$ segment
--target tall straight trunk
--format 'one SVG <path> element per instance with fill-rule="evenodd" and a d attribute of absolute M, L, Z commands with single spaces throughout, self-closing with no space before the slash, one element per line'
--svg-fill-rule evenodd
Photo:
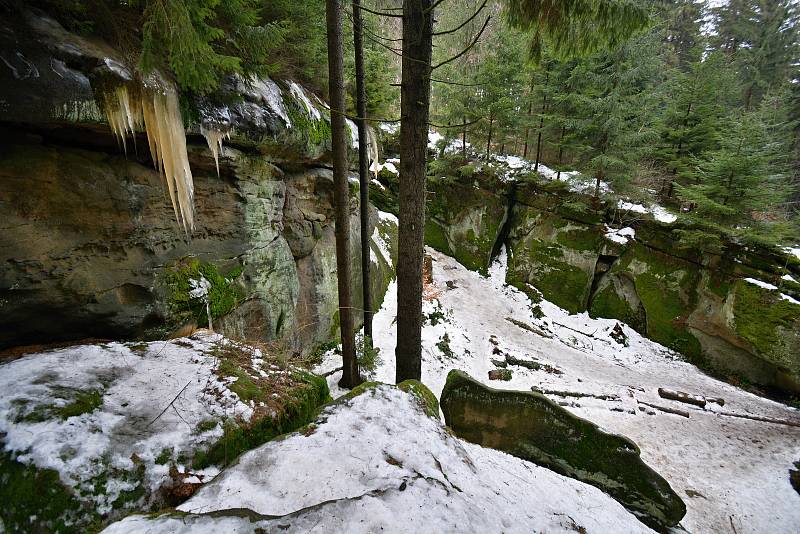
<path fill-rule="evenodd" d="M 560 135 L 558 157 L 557 161 L 558 167 L 557 176 L 557 180 L 560 180 L 561 169 L 563 153 L 563 143 L 565 132 L 564 126 L 562 126 Z"/>
<path fill-rule="evenodd" d="M 528 151 L 529 134 L 530 126 L 530 118 L 532 115 L 532 106 L 533 102 L 532 95 L 534 87 L 534 78 L 535 77 L 531 76 L 531 80 L 529 98 L 529 104 L 527 114 L 523 154 L 523 158 L 527 159 Z"/>
<path fill-rule="evenodd" d="M 348 137 L 345 130 L 345 97 L 343 75 L 343 54 L 340 0 L 326 0 L 326 15 L 328 50 L 330 103 L 331 109 L 332 150 L 334 189 L 336 249 L 339 311 L 342 344 L 343 374 L 340 383 L 343 387 L 352 388 L 361 382 L 355 355 L 354 328 L 351 286 L 350 238 L 349 231 L 349 204 L 347 146 Z"/>
<path fill-rule="evenodd" d="M 541 147 L 542 133 L 544 118 L 544 113 L 546 112 L 547 96 L 546 91 L 543 95 L 543 100 L 539 127 L 538 129 L 537 142 L 536 157 L 535 161 L 534 172 L 538 171 L 538 167 L 540 162 L 541 152 Z M 546 87 L 549 80 L 549 72 L 546 72 L 545 87 Z"/>
<path fill-rule="evenodd" d="M 486 160 L 489 161 L 490 157 L 490 151 L 492 136 L 492 128 L 494 120 L 494 119 L 491 113 L 490 112 L 489 121 L 489 126 L 487 142 L 486 153 Z"/>
<path fill-rule="evenodd" d="M 433 0 L 403 0 L 400 160 L 399 217 L 399 255 L 397 268 L 398 297 L 396 363 L 396 381 L 421 378 L 422 278 L 423 268 L 426 184 L 426 165 L 433 24 Z"/>
<path fill-rule="evenodd" d="M 362 283 L 363 304 L 364 346 L 365 351 L 371 349 L 372 337 L 372 317 L 371 274 L 369 218 L 369 164 L 366 113 L 366 94 L 363 51 L 363 31 L 360 4 L 360 0 L 352 0 L 353 11 L 354 44 L 356 79 L 357 101 L 357 121 L 359 136 L 359 167 L 360 189 L 360 226 L 361 248 Z"/>
<path fill-rule="evenodd" d="M 467 158 L 466 143 L 466 136 L 467 132 L 466 123 L 467 125 L 466 117 L 462 117 L 462 123 L 463 127 L 462 132 L 462 155 L 465 160 Z"/>
<path fill-rule="evenodd" d="M 523 152 L 523 158 L 527 158 L 528 152 L 529 129 L 529 125 L 526 125 Z M 529 101 L 529 106 L 527 114 L 529 118 L 532 114 L 532 102 Z"/>

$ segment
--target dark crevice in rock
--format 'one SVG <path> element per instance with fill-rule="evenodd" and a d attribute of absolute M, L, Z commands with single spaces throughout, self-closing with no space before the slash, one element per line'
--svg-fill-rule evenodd
<path fill-rule="evenodd" d="M 595 265 L 594 274 L 591 285 L 587 305 L 587 310 L 591 309 L 593 301 L 601 282 L 619 258 L 619 256 L 611 255 L 603 255 L 599 255 Z"/>
<path fill-rule="evenodd" d="M 513 210 L 517 202 L 516 193 L 516 184 L 512 182 L 507 194 L 507 206 L 503 218 L 501 222 L 499 231 L 491 251 L 489 265 L 491 265 L 499 255 L 502 248 L 507 242 L 513 223 Z"/>

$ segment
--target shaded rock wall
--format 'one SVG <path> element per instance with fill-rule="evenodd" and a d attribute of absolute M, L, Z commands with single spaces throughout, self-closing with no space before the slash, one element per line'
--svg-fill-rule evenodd
<path fill-rule="evenodd" d="M 563 183 L 543 181 L 532 176 L 512 187 L 483 172 L 461 177 L 456 170 L 450 176 L 429 178 L 428 188 L 426 244 L 452 256 L 466 266 L 484 273 L 502 244 L 508 251 L 507 282 L 527 293 L 535 301 L 543 297 L 573 313 L 588 312 L 594 316 L 620 319 L 650 338 L 686 355 L 690 360 L 722 374 L 790 393 L 800 392 L 800 306 L 788 299 L 800 299 L 800 285 L 785 278 L 787 274 L 800 281 L 800 261 L 768 247 L 727 243 L 723 253 L 681 249 L 674 232 L 682 223 L 664 224 L 637 213 L 629 213 L 604 204 L 593 206 L 591 198 L 569 191 Z M 396 209 L 397 177 L 382 173 L 380 179 L 385 188 L 373 187 L 373 192 L 387 209 Z M 625 245 L 605 238 L 608 227 L 634 227 L 636 236 Z M 772 291 L 744 281 L 748 276 L 780 287 Z"/>
<path fill-rule="evenodd" d="M 212 281 L 210 298 L 214 327 L 232 337 L 263 341 L 284 340 L 291 350 L 310 350 L 338 335 L 337 295 L 331 171 L 327 168 L 330 153 L 329 114 L 323 102 L 290 81 L 227 79 L 217 94 L 202 98 L 184 98 L 188 156 L 194 179 L 196 228 L 188 240 L 179 227 L 161 177 L 154 168 L 143 131 L 128 139 L 126 157 L 100 111 L 104 90 L 140 82 L 138 73 L 107 45 L 72 35 L 42 13 L 32 11 L 0 23 L 0 43 L 14 61 L 0 68 L 0 214 L 3 230 L 0 234 L 0 347 L 95 337 L 108 338 L 159 337 L 207 323 L 204 305 L 188 297 L 192 281 L 202 275 Z M 392 275 L 392 260 L 381 253 L 395 238 L 391 222 L 383 221 L 372 245 L 375 306 L 379 306 Z M 361 274 L 357 194 L 350 205 L 354 294 L 360 294 Z M 209 129 L 226 135 L 217 173 L 215 162 L 203 136 Z M 372 229 L 378 223 L 376 210 L 372 210 Z"/>

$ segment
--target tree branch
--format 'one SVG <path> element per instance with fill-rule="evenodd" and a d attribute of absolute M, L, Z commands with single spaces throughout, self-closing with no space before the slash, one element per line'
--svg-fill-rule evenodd
<path fill-rule="evenodd" d="M 484 0 L 483 4 L 477 9 L 475 13 L 463 22 L 458 26 L 450 30 L 443 31 L 439 32 L 434 32 L 433 35 L 434 37 L 444 35 L 455 33 L 461 29 L 465 26 L 471 21 L 475 19 L 478 15 L 485 7 L 488 0 Z"/>
<path fill-rule="evenodd" d="M 382 12 L 377 11 L 369 9 L 362 5 L 360 5 L 359 8 L 360 10 L 364 11 L 380 16 L 390 17 L 397 18 L 402 18 L 402 14 L 398 14 Z"/>
<path fill-rule="evenodd" d="M 432 11 L 439 5 L 445 1 L 446 0 L 437 0 L 435 3 L 428 8 L 424 10 L 423 11 L 423 15 L 427 15 L 428 13 Z"/>
<path fill-rule="evenodd" d="M 482 34 L 485 30 L 492 16 L 486 18 L 486 20 L 481 29 L 470 44 L 464 49 L 460 52 L 454 56 L 448 59 L 443 61 L 436 65 L 431 68 L 431 71 L 435 70 L 446 64 L 447 64 L 461 57 L 468 52 L 471 48 L 475 46 Z"/>

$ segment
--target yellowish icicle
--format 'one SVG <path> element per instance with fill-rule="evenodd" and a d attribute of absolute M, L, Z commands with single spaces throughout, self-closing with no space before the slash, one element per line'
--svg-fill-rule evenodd
<path fill-rule="evenodd" d="M 154 164 L 164 179 L 177 220 L 188 235 L 194 230 L 193 195 L 193 179 L 188 160 L 185 133 L 175 90 L 164 83 L 155 88 L 137 88 L 134 92 L 126 85 L 121 85 L 103 96 L 103 107 L 108 123 L 123 148 L 127 152 L 126 141 L 127 135 L 143 128 L 147 134 L 149 148 Z M 217 144 L 221 148 L 221 136 Z"/>
<path fill-rule="evenodd" d="M 200 131 L 205 138 L 215 161 L 216 170 L 219 177 L 219 156 L 222 152 L 222 143 L 223 139 L 230 138 L 230 132 L 224 133 L 218 130 L 212 129 L 208 129 L 201 127 Z"/>

